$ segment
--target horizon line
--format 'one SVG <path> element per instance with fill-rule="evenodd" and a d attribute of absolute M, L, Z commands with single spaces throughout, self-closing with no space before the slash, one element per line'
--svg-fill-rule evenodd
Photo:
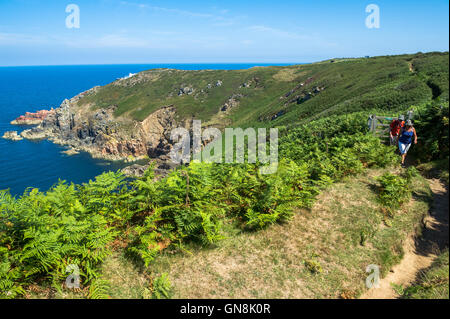
<path fill-rule="evenodd" d="M 91 63 L 69 64 L 37 64 L 15 65 L 0 65 L 0 67 L 38 67 L 61 66 L 98 66 L 121 65 L 194 65 L 199 64 L 203 65 L 226 64 L 230 65 L 253 64 L 271 64 L 275 65 L 284 64 L 291 65 L 316 63 L 314 62 L 185 62 L 187 63 L 179 62 L 155 62 L 151 63 Z M 320 61 L 326 61 L 325 59 Z M 319 60 L 315 62 L 320 62 Z"/>
<path fill-rule="evenodd" d="M 349 59 L 357 59 L 370 57 L 371 58 L 375 57 L 396 56 L 407 55 L 436 53 L 449 53 L 449 50 L 433 50 L 431 51 L 426 51 L 408 52 L 396 54 L 368 55 L 355 56 L 341 57 L 329 57 L 324 59 L 320 59 L 308 62 L 155 62 L 133 63 L 85 63 L 63 64 L 35 64 L 13 65 L 0 65 L 0 68 L 13 67 L 39 67 L 62 66 L 97 66 L 120 65 L 191 65 L 200 64 L 204 65 L 225 64 L 233 64 L 237 65 L 242 64 L 255 64 L 278 65 L 284 64 L 287 65 L 291 65 L 310 64 L 322 62 L 330 60 Z"/>

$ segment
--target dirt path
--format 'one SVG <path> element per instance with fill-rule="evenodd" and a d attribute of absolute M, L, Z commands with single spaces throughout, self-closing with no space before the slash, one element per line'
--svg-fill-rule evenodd
<path fill-rule="evenodd" d="M 391 283 L 403 286 L 409 285 L 415 281 L 422 271 L 429 267 L 440 250 L 448 246 L 449 236 L 449 230 L 448 226 L 449 220 L 449 207 L 448 190 L 443 183 L 436 179 L 429 179 L 430 186 L 434 195 L 433 206 L 429 215 L 423 220 L 424 227 L 423 236 L 415 240 L 411 238 L 405 242 L 404 250 L 405 254 L 400 264 L 396 265 L 386 277 L 380 280 L 380 287 L 368 290 L 360 299 L 393 299 L 399 296 L 392 287 Z"/>

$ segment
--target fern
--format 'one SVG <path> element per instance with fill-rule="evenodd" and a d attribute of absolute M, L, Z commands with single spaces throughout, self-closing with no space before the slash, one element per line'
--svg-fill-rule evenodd
<path fill-rule="evenodd" d="M 153 299 L 170 299 L 172 294 L 172 286 L 167 273 L 162 273 L 161 276 L 157 277 L 153 282 L 152 291 L 152 295 Z"/>
<path fill-rule="evenodd" d="M 21 296 L 30 284 L 37 282 L 59 289 L 67 276 L 66 267 L 77 264 L 83 286 L 89 288 L 89 298 L 107 298 L 107 283 L 101 279 L 100 267 L 119 241 L 125 242 L 127 255 L 139 260 L 147 267 L 163 251 L 174 248 L 183 249 L 187 243 L 194 242 L 205 246 L 214 244 L 223 239 L 223 220 L 232 219 L 243 229 L 251 230 L 260 229 L 292 219 L 296 207 L 310 207 L 321 190 L 334 182 L 351 175 L 361 173 L 365 167 L 384 167 L 398 160 L 393 148 L 382 145 L 378 139 L 365 133 L 365 114 L 358 113 L 347 117 L 332 117 L 316 121 L 285 132 L 280 144 L 281 159 L 276 174 L 260 175 L 261 163 L 221 164 L 192 162 L 187 166 L 180 167 L 161 180 L 155 181 L 152 165 L 143 176 L 130 182 L 119 172 L 107 172 L 80 186 L 60 181 L 45 193 L 29 187 L 19 198 L 12 197 L 8 191 L 0 191 L 0 298 L 16 298 Z M 389 209 L 397 209 L 410 193 L 407 181 L 417 172 L 408 169 L 405 176 L 384 175 L 380 179 L 380 203 Z M 170 281 L 164 273 L 145 294 L 157 298 L 167 298 L 171 295 Z M 446 136 L 441 134 L 439 147 L 445 151 Z M 444 108 L 437 118 L 444 122 L 446 112 Z M 424 115 L 422 127 L 428 127 Z M 363 242 L 369 234 L 361 233 Z M 434 123 L 438 119 L 427 113 Z"/>
<path fill-rule="evenodd" d="M 108 294 L 109 289 L 109 285 L 107 281 L 102 279 L 97 279 L 93 280 L 89 288 L 88 298 L 93 299 L 110 299 L 110 297 Z"/>
<path fill-rule="evenodd" d="M 389 173 L 385 173 L 377 179 L 381 185 L 380 190 L 378 195 L 378 199 L 388 212 L 391 214 L 400 207 L 403 202 L 407 201 L 411 195 L 411 189 L 409 185 L 409 179 Z"/>

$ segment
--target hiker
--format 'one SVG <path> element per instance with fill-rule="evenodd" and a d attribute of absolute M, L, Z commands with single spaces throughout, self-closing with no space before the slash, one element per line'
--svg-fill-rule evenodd
<path fill-rule="evenodd" d="M 405 159 L 408 151 L 411 145 L 413 137 L 414 137 L 414 144 L 417 144 L 417 135 L 411 120 L 408 120 L 405 125 L 401 130 L 400 136 L 399 136 L 398 140 L 398 144 L 399 148 L 402 158 L 402 167 L 405 167 Z"/>
<path fill-rule="evenodd" d="M 398 136 L 405 123 L 404 120 L 405 119 L 403 115 L 400 115 L 398 119 L 393 120 L 390 125 L 390 145 L 392 146 L 396 146 L 398 143 Z"/>

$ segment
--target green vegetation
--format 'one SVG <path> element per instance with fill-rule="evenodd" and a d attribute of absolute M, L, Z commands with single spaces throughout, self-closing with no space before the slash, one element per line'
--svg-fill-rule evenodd
<path fill-rule="evenodd" d="M 120 209 L 118 205 L 124 193 L 120 191 L 124 178 L 114 173 L 106 173 L 98 177 L 93 181 L 76 188 L 75 185 L 68 185 L 63 181 L 44 194 L 36 189 L 27 190 L 21 198 L 17 200 L 4 190 L 0 194 L 0 240 L 2 248 L 1 255 L 2 266 L 0 275 L 3 297 L 14 297 L 24 292 L 22 286 L 38 283 L 43 281 L 51 284 L 53 288 L 57 290 L 61 289 L 61 283 L 69 275 L 65 272 L 69 265 L 77 265 L 84 284 L 88 282 L 95 282 L 99 276 L 98 267 L 110 252 L 108 245 L 117 235 L 114 226 L 119 219 Z M 101 292 L 100 282 L 93 287 L 92 295 L 96 296 Z"/>
<path fill-rule="evenodd" d="M 379 193 L 379 200 L 385 207 L 389 214 L 391 214 L 400 207 L 402 203 L 408 201 L 411 195 L 410 186 L 410 179 L 399 176 L 390 173 L 386 173 L 377 179 L 381 185 Z"/>
<path fill-rule="evenodd" d="M 120 80 L 101 88 L 97 93 L 87 96 L 79 101 L 79 105 L 89 105 L 94 109 L 113 105 L 118 106 L 114 115 L 130 117 L 137 120 L 142 120 L 162 106 L 175 105 L 179 119 L 195 118 L 218 125 L 230 125 L 244 127 L 259 125 L 272 126 L 290 125 L 307 122 L 313 119 L 362 111 L 400 111 L 411 105 L 419 105 L 434 99 L 448 100 L 448 76 L 449 58 L 448 53 L 434 53 L 393 56 L 383 56 L 364 59 L 349 59 L 283 67 L 257 67 L 246 70 L 219 71 L 215 70 L 188 71 L 161 69 L 146 71 L 126 80 Z M 226 112 L 220 112 L 221 107 L 232 97 L 238 101 L 238 105 Z M 179 95 L 182 88 L 188 88 L 185 93 Z"/>
<path fill-rule="evenodd" d="M 423 107 L 418 109 L 415 122 L 415 127 L 418 132 L 421 132 L 420 147 L 415 148 L 414 154 L 423 162 L 427 162 L 431 160 L 435 160 L 448 159 L 449 155 L 449 106 L 448 101 L 444 103 L 438 102 L 430 103 Z"/>
<path fill-rule="evenodd" d="M 449 182 L 449 162 L 448 157 L 447 159 L 437 160 L 420 164 L 417 168 L 426 176 L 430 178 L 436 178 L 440 179 L 446 183 L 448 186 Z"/>
<path fill-rule="evenodd" d="M 404 289 L 401 289 L 401 294 L 403 298 L 408 299 L 449 299 L 449 253 L 447 249 L 446 251 L 439 255 L 430 268 L 422 274 L 418 282 Z"/>
<path fill-rule="evenodd" d="M 442 179 L 448 186 L 449 182 L 449 106 L 448 101 L 442 102 L 438 100 L 417 108 L 417 114 L 415 118 L 415 126 L 416 130 L 420 135 L 417 146 L 413 147 L 410 154 L 415 157 L 419 164 L 417 168 L 427 176 Z"/>
<path fill-rule="evenodd" d="M 321 265 L 317 260 L 313 258 L 314 259 L 308 259 L 304 262 L 307 269 L 313 273 L 323 273 L 323 269 Z"/>
<path fill-rule="evenodd" d="M 176 105 L 179 118 L 195 117 L 212 122 L 228 97 L 240 93 L 240 105 L 225 114 L 226 120 L 235 125 L 282 125 L 279 146 L 280 160 L 276 174 L 264 175 L 259 173 L 260 164 L 215 164 L 192 162 L 176 169 L 163 179 L 155 180 L 152 166 L 141 178 L 127 180 L 121 173 L 109 172 L 81 185 L 68 184 L 63 180 L 46 192 L 30 188 L 20 197 L 12 197 L 8 191 L 0 191 L 0 298 L 65 297 L 108 298 L 121 296 L 147 298 L 189 297 L 182 283 L 183 271 L 190 276 L 185 284 L 197 285 L 201 296 L 296 297 L 300 292 L 313 297 L 358 296 L 363 289 L 364 265 L 379 264 L 384 274 L 402 258 L 402 240 L 416 230 L 429 205 L 430 191 L 425 181 L 413 168 L 402 173 L 391 167 L 400 162 L 395 150 L 367 132 L 367 115 L 374 111 L 393 115 L 417 105 L 417 129 L 422 140 L 416 156 L 422 162 L 448 160 L 448 101 L 448 83 L 448 52 L 389 57 L 346 60 L 288 67 L 255 68 L 243 71 L 198 71 L 154 70 L 111 84 L 80 100 L 80 104 L 91 103 L 93 108 L 117 105 L 116 116 L 130 116 L 141 120 L 163 105 Z M 246 279 L 234 264 L 224 271 L 228 277 L 220 277 L 213 270 L 219 259 L 209 259 L 204 254 L 224 253 L 226 263 L 237 256 L 253 270 Z M 69 292 L 63 284 L 74 264 L 78 268 L 81 281 L 79 290 Z M 256 286 L 249 296 L 247 280 L 271 282 L 275 288 Z M 308 99 L 299 96 L 315 87 L 326 88 Z M 135 274 L 135 278 L 117 279 L 112 269 L 114 265 L 118 272 Z M 192 281 L 200 276 L 210 279 L 208 289 Z M 193 87 L 195 93 L 178 96 L 179 87 Z M 306 278 L 296 293 L 288 282 L 298 282 L 299 278 Z M 205 268 L 193 269 L 203 255 Z M 283 108 L 284 114 L 270 121 Z M 117 288 L 118 281 L 127 288 Z M 331 197 L 322 194 L 325 188 Z M 184 262 L 191 266 L 187 272 Z"/>
<path fill-rule="evenodd" d="M 442 56 L 449 53 L 431 53 L 427 54 L 419 53 L 409 60 L 411 64 L 413 72 L 419 75 L 421 79 L 426 81 L 427 85 L 432 89 L 433 97 L 435 99 L 439 98 L 442 100 L 448 100 L 449 96 L 449 85 L 448 70 L 448 66 L 446 70 L 445 68 L 445 61 L 443 65 Z M 447 62 L 447 67 L 448 65 L 448 60 Z"/>
<path fill-rule="evenodd" d="M 152 297 L 155 299 L 161 299 L 165 298 L 170 299 L 170 298 L 172 294 L 171 288 L 172 289 L 170 281 L 167 273 L 162 273 L 161 276 L 155 279 L 153 285 L 153 290 Z"/>
<path fill-rule="evenodd" d="M 74 264 L 79 267 L 83 286 L 90 286 L 88 297 L 104 297 L 104 282 L 100 280 L 100 267 L 117 241 L 123 243 L 125 253 L 130 259 L 147 267 L 161 251 L 168 249 L 184 249 L 186 243 L 194 243 L 205 246 L 213 245 L 223 238 L 223 223 L 230 220 L 239 229 L 246 231 L 261 229 L 273 224 L 292 219 L 294 208 L 309 207 L 320 189 L 341 178 L 361 172 L 364 166 L 385 166 L 394 160 L 392 149 L 383 145 L 374 137 L 360 133 L 349 135 L 337 134 L 329 138 L 328 151 L 323 153 L 317 139 L 305 144 L 305 155 L 300 158 L 298 153 L 284 153 L 276 174 L 260 175 L 258 165 L 249 164 L 224 165 L 220 164 L 192 163 L 186 168 L 179 168 L 160 181 L 154 181 L 152 167 L 148 170 L 144 177 L 127 183 L 121 174 L 111 172 L 100 175 L 93 181 L 80 185 L 68 185 L 62 181 L 45 193 L 35 189 L 29 190 L 19 198 L 12 198 L 6 190 L 2 192 L 0 207 L 1 216 L 0 240 L 3 246 L 8 248 L 2 250 L 2 285 L 6 288 L 3 297 L 14 297 L 24 293 L 24 289 L 37 282 L 59 290 L 66 275 L 66 266 Z M 372 145 L 381 150 L 377 154 L 370 152 Z"/>
<path fill-rule="evenodd" d="M 386 276 L 392 266 L 400 262 L 403 256 L 403 243 L 410 234 L 420 232 L 420 222 L 428 210 L 431 193 L 427 181 L 420 176 L 412 177 L 411 187 L 414 200 L 404 204 L 393 217 L 386 217 L 383 213 L 383 206 L 377 202 L 377 178 L 386 172 L 399 173 L 400 169 L 386 168 L 365 169 L 364 174 L 346 178 L 330 186 L 317 197 L 312 208 L 298 208 L 289 223 L 280 223 L 256 232 L 242 232 L 229 223 L 224 224 L 225 239 L 217 243 L 213 250 L 191 244 L 187 245 L 189 252 L 174 254 L 165 250 L 151 265 L 152 272 L 156 274 L 167 272 L 173 285 L 174 298 L 356 298 L 366 290 L 365 283 L 367 265 L 374 264 L 380 265 L 381 274 Z"/>

